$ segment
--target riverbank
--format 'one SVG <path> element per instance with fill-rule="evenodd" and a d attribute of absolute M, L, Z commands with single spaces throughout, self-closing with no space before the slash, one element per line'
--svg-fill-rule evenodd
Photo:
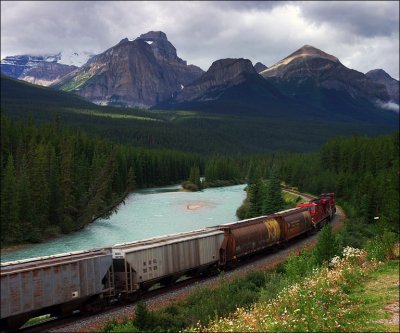
<path fill-rule="evenodd" d="M 81 225 L 77 228 L 68 233 L 57 233 L 47 237 L 44 237 L 41 242 L 31 243 L 12 244 L 8 245 L 2 245 L 0 250 L 2 255 L 26 248 L 36 244 L 45 243 L 51 240 L 53 240 L 61 237 L 67 235 L 80 231 L 88 225 L 94 222 L 100 218 L 106 218 L 110 215 L 117 211 L 117 207 L 122 204 L 124 204 L 124 201 L 129 194 L 129 192 L 122 197 L 118 199 L 111 205 L 92 217 L 89 221 Z"/>
<path fill-rule="evenodd" d="M 1 255 L 5 254 L 22 249 L 23 249 L 32 245 L 32 243 L 25 243 L 21 244 L 13 245 L 1 246 Z"/>

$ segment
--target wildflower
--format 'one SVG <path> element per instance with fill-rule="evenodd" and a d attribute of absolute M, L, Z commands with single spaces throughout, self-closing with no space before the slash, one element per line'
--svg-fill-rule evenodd
<path fill-rule="evenodd" d="M 338 256 L 336 256 L 332 258 L 330 263 L 333 267 L 337 266 L 340 262 L 340 257 Z"/>

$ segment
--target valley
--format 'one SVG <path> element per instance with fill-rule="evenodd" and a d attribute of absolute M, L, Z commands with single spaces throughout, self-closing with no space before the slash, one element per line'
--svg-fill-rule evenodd
<path fill-rule="evenodd" d="M 133 302 L 116 321 L 101 321 L 95 331 L 169 331 L 198 332 L 238 330 L 279 331 L 350 331 L 377 330 L 384 315 L 369 314 L 385 306 L 356 288 L 369 275 L 387 269 L 394 276 L 399 257 L 399 139 L 399 3 L 391 1 L 301 2 L 258 1 L 86 2 L 2 2 L 2 38 L 0 106 L 0 186 L 1 306 L 1 331 L 15 330 L 26 322 L 101 311 L 105 308 Z M 161 309 L 146 308 L 147 296 L 170 284 L 172 291 L 159 301 L 161 308 L 167 299 L 180 299 Z M 185 284 L 207 275 L 215 275 L 212 290 L 198 288 L 188 296 Z M 399 286 L 395 278 L 381 299 L 398 302 L 391 292 Z M 88 320 L 78 330 L 90 331 Z"/>

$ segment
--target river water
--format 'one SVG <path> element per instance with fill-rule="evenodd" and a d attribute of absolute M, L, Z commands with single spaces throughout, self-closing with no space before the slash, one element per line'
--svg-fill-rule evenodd
<path fill-rule="evenodd" d="M 1 251 L 1 262 L 23 259 L 89 249 L 138 240 L 174 233 L 199 229 L 210 226 L 236 221 L 235 212 L 245 198 L 245 185 L 240 185 L 216 188 L 211 188 L 198 192 L 179 192 L 180 186 L 163 187 L 141 190 L 131 193 L 125 200 L 125 204 L 120 205 L 117 212 L 108 219 L 99 219 L 77 232 L 43 243 L 31 245 L 14 251 Z"/>

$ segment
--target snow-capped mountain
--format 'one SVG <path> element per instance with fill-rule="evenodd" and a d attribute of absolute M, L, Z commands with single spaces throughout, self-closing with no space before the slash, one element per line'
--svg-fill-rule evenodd
<path fill-rule="evenodd" d="M 77 67 L 59 63 L 62 56 L 60 52 L 56 54 L 44 55 L 24 55 L 8 56 L 1 60 L 1 73 L 14 78 L 40 85 L 47 86 L 76 69 Z"/>
<path fill-rule="evenodd" d="M 93 55 L 92 53 L 83 51 L 85 52 L 70 52 L 52 54 L 38 55 L 24 55 L 8 56 L 1 60 L 1 73 L 11 77 L 39 85 L 48 86 L 57 81 L 64 76 L 70 73 L 87 62 Z"/>

